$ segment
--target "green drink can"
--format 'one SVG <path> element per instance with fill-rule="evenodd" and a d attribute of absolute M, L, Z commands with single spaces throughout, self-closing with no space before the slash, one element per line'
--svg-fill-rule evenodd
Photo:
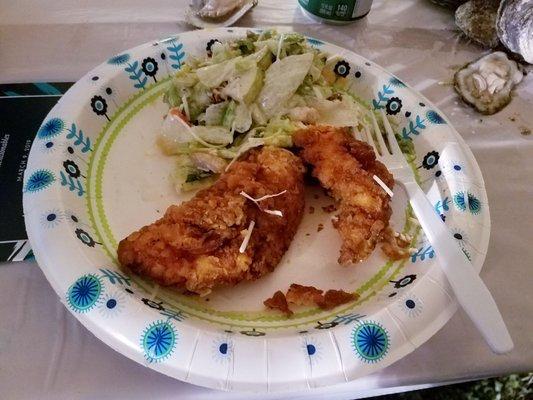
<path fill-rule="evenodd" d="M 336 24 L 348 24 L 367 15 L 370 10 L 372 4 L 372 0 L 298 0 L 299 4 L 306 15 L 321 22 Z"/>

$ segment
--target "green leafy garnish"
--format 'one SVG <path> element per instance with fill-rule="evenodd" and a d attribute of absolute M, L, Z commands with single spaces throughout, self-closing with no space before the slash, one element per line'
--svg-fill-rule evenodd
<path fill-rule="evenodd" d="M 213 176 L 213 172 L 209 171 L 204 171 L 198 170 L 196 171 L 188 174 L 185 180 L 185 183 L 189 183 L 201 180 L 205 178 Z"/>

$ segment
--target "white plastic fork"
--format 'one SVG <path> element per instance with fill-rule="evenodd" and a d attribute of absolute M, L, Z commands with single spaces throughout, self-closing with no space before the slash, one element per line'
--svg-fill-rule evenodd
<path fill-rule="evenodd" d="M 395 181 L 401 184 L 407 192 L 410 203 L 428 239 L 436 253 L 438 262 L 447 278 L 459 303 L 495 353 L 502 354 L 511 351 L 514 345 L 503 319 L 491 294 L 452 236 L 447 227 L 435 211 L 429 200 L 416 181 L 412 170 L 401 151 L 385 113 L 381 110 L 382 119 L 390 149 L 386 145 L 384 139 L 373 112 L 370 112 L 378 145 L 376 146 L 375 139 L 367 131 L 366 140 L 374 149 L 377 158 L 385 164 L 394 177 Z"/>

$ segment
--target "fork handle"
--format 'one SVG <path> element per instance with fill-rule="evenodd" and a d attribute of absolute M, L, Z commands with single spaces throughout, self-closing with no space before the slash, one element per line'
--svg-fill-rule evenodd
<path fill-rule="evenodd" d="M 506 326 L 495 302 L 488 289 L 483 282 L 452 236 L 447 227 L 435 211 L 425 194 L 416 182 L 407 182 L 403 184 L 409 196 L 411 205 L 428 239 L 436 253 L 437 259 L 449 282 L 459 303 L 473 322 L 493 351 L 499 354 L 507 353 L 513 349 L 514 345 Z"/>

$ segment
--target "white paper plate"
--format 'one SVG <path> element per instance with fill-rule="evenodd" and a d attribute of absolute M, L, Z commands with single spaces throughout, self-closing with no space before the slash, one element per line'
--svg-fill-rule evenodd
<path fill-rule="evenodd" d="M 435 254 L 415 224 L 411 223 L 400 190 L 394 198 L 393 227 L 415 236 L 417 253 L 404 262 L 389 262 L 378 249 L 364 264 L 346 268 L 337 264 L 340 240 L 330 223 L 331 216 L 320 207 L 333 203 L 318 190 L 309 188 L 306 203 L 317 211 L 306 214 L 290 249 L 274 272 L 258 281 L 239 284 L 233 288 L 216 291 L 206 299 L 186 297 L 158 287 L 148 281 L 120 272 L 115 262 L 117 242 L 131 232 L 161 216 L 169 205 L 185 200 L 175 193 L 169 180 L 174 160 L 161 154 L 155 145 L 155 136 L 167 109 L 161 98 L 170 81 L 170 75 L 179 69 L 188 55 L 202 56 L 210 39 L 224 40 L 246 34 L 243 28 L 188 32 L 160 41 L 148 43 L 112 57 L 82 78 L 65 94 L 43 123 L 31 148 L 24 184 L 24 207 L 28 236 L 40 266 L 64 304 L 90 331 L 115 350 L 140 363 L 178 379 L 218 389 L 265 391 L 296 390 L 348 381 L 383 368 L 414 350 L 445 324 L 457 307 L 447 282 L 437 264 Z M 440 111 L 426 99 L 374 63 L 351 52 L 309 37 L 307 42 L 330 54 L 341 54 L 344 60 L 336 65 L 337 73 L 351 80 L 354 92 L 374 107 L 385 109 L 403 136 L 413 140 L 417 156 L 412 163 L 437 212 L 441 214 L 477 270 L 481 268 L 488 245 L 490 222 L 487 198 L 481 173 L 471 152 Z M 293 282 L 358 292 L 360 299 L 327 312 L 316 309 L 298 313 L 291 320 L 264 309 L 262 301 Z M 318 232 L 318 223 L 324 223 L 324 229 Z"/>

